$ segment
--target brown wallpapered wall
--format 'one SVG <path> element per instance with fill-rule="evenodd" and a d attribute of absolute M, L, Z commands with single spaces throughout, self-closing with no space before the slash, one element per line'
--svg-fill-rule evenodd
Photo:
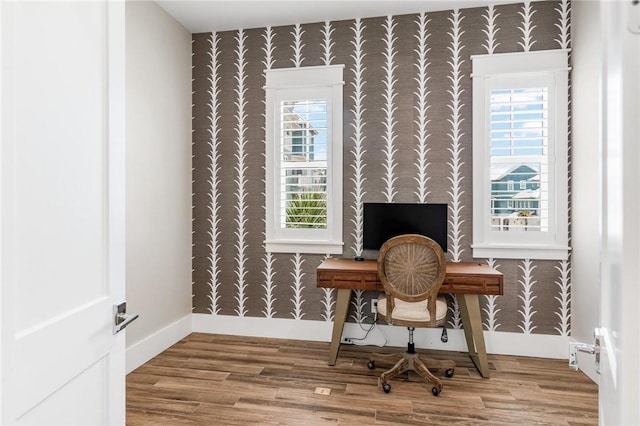
<path fill-rule="evenodd" d="M 364 202 L 385 202 L 384 109 L 395 108 L 393 118 L 394 164 L 394 202 L 418 202 L 416 139 L 420 108 L 417 93 L 421 84 L 427 91 L 427 202 L 453 204 L 453 155 L 461 163 L 458 189 L 460 248 L 447 254 L 450 260 L 471 261 L 472 215 L 471 55 L 486 54 L 491 40 L 497 53 L 569 48 L 569 3 L 565 0 L 485 7 L 398 16 L 199 34 L 193 35 L 193 312 L 238 316 L 269 317 L 325 321 L 332 320 L 335 293 L 316 288 L 315 269 L 325 256 L 300 254 L 266 254 L 264 248 L 265 184 L 264 69 L 294 67 L 296 44 L 300 49 L 297 58 L 303 67 L 329 64 L 344 64 L 344 248 L 343 257 L 353 257 L 358 249 L 354 222 L 358 222 L 356 194 L 359 188 Z M 505 296 L 481 299 L 485 330 L 565 335 L 569 332 L 570 262 L 490 259 L 476 259 L 493 265 L 505 275 Z M 350 321 L 370 322 L 369 300 L 377 294 L 357 293 L 352 302 Z M 363 138 L 355 139 L 356 84 L 361 86 Z M 455 328 L 461 327 L 456 301 L 452 299 L 448 324 Z M 452 153 L 454 124 L 460 134 L 458 151 Z M 455 101 L 460 102 L 458 125 L 453 123 Z M 426 67 L 426 77 L 419 81 L 419 65 Z M 391 68 L 393 85 L 383 82 Z M 360 180 L 355 174 L 355 164 L 363 167 Z M 385 92 L 394 94 L 391 104 L 384 97 Z M 356 156 L 357 145 L 364 151 L 361 159 Z M 427 50 L 420 56 L 421 39 Z M 355 71 L 358 65 L 364 70 L 359 77 Z"/>

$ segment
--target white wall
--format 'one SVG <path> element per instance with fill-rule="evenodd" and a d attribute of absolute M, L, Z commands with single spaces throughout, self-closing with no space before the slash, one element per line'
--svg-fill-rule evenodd
<path fill-rule="evenodd" d="M 599 2 L 572 2 L 572 196 L 572 270 L 571 315 L 572 339 L 579 342 L 593 343 L 594 339 L 593 333 L 599 322 L 600 278 L 600 234 L 599 230 L 601 218 L 599 192 L 601 177 L 601 156 L 600 134 L 602 128 L 600 106 L 600 84 L 602 76 L 602 42 L 600 12 Z M 579 366 L 592 380 L 597 381 L 593 356 L 579 354 Z"/>
<path fill-rule="evenodd" d="M 127 185 L 126 238 L 127 264 L 126 271 L 128 312 L 140 314 L 140 318 L 127 328 L 127 372 L 132 370 L 190 332 L 191 326 L 191 45 L 191 34 L 153 2 L 127 1 L 126 6 L 126 94 L 127 122 L 126 129 L 127 147 L 126 175 Z"/>

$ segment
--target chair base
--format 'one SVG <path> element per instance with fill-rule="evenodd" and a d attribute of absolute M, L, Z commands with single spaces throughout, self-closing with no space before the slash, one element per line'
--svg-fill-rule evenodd
<path fill-rule="evenodd" d="M 375 363 L 376 361 L 394 364 L 392 368 L 382 373 L 378 382 L 378 386 L 383 388 L 387 393 L 390 388 L 388 382 L 393 378 L 408 371 L 414 371 L 420 375 L 423 379 L 433 385 L 432 393 L 437 396 L 443 388 L 442 381 L 433 375 L 429 369 L 446 369 L 447 372 L 451 371 L 451 374 L 446 373 L 449 378 L 452 374 L 452 370 L 457 366 L 453 360 L 438 360 L 422 356 L 416 353 L 405 352 L 398 354 L 372 354 L 369 360 Z"/>

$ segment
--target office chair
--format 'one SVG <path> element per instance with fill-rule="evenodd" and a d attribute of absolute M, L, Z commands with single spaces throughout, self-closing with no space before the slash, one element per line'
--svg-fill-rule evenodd
<path fill-rule="evenodd" d="M 410 332 L 407 351 L 401 354 L 372 354 L 368 365 L 369 369 L 375 369 L 375 361 L 395 363 L 392 368 L 382 373 L 379 379 L 379 384 L 386 393 L 390 392 L 389 380 L 409 370 L 417 372 L 420 376 L 433 385 L 432 390 L 433 395 L 438 396 L 442 389 L 442 382 L 430 372 L 429 368 L 445 369 L 445 375 L 450 378 L 454 374 L 455 362 L 451 360 L 443 361 L 420 357 L 415 351 L 413 337 L 414 327 L 437 327 L 443 325 L 446 319 L 447 309 L 446 299 L 437 296 L 446 273 L 446 261 L 441 247 L 431 239 L 418 234 L 410 234 L 394 237 L 385 242 L 380 250 L 378 260 L 378 273 L 386 294 L 378 299 L 378 316 L 391 325 L 406 326 Z"/>

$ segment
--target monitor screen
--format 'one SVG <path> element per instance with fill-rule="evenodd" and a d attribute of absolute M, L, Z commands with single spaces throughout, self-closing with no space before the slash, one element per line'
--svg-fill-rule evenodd
<path fill-rule="evenodd" d="M 429 237 L 439 244 L 445 253 L 447 249 L 448 204 L 394 203 L 364 203 L 363 234 L 363 249 L 368 250 L 379 250 L 383 243 L 394 236 L 405 234 L 419 234 Z"/>

